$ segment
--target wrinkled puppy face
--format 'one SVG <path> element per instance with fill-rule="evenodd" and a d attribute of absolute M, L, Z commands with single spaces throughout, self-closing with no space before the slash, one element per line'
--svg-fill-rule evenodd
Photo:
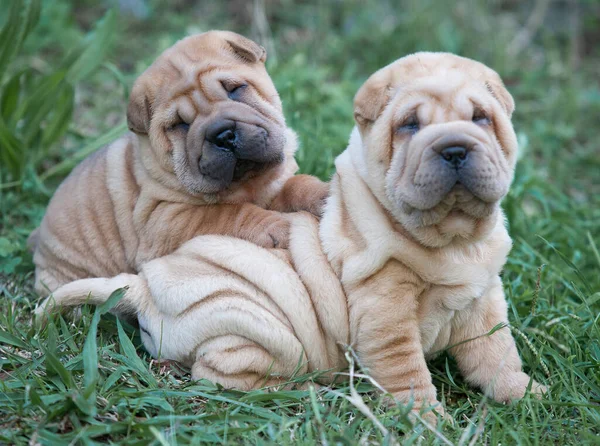
<path fill-rule="evenodd" d="M 148 136 L 152 149 L 162 168 L 175 173 L 182 186 L 191 194 L 214 194 L 234 191 L 247 180 L 277 166 L 284 160 L 285 124 L 279 97 L 264 67 L 266 56 L 264 49 L 250 40 L 231 32 L 213 31 L 183 39 L 166 51 L 137 80 L 132 91 L 128 112 L 128 123 L 131 130 L 138 134 Z"/>
<path fill-rule="evenodd" d="M 443 246 L 456 239 L 473 240 L 487 232 L 511 183 L 516 158 L 517 142 L 510 120 L 514 107 L 513 101 L 498 75 L 483 64 L 450 54 L 438 53 L 418 53 L 398 60 L 374 74 L 359 91 L 355 99 L 355 116 L 361 136 L 371 187 L 380 188 L 385 196 L 389 209 L 404 228 L 423 244 L 434 247 Z"/>

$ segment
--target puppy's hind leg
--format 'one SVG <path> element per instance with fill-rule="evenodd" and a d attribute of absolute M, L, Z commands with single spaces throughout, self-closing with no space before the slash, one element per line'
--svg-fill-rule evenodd
<path fill-rule="evenodd" d="M 292 366 L 282 374 L 281 365 L 277 363 L 277 359 L 261 345 L 245 337 L 234 335 L 226 335 L 209 340 L 201 345 L 196 353 L 196 360 L 192 367 L 192 376 L 196 379 L 204 378 L 217 383 L 226 388 L 233 388 L 244 391 L 280 384 L 288 378 L 293 370 L 294 363 L 288 364 Z"/>
<path fill-rule="evenodd" d="M 116 290 L 122 288 L 127 288 L 125 294 L 115 307 L 117 313 L 126 315 L 135 314 L 139 309 L 142 302 L 149 294 L 145 280 L 141 276 L 130 274 L 121 274 L 112 278 L 93 278 L 76 280 L 60 287 L 42 302 L 35 311 L 36 318 L 40 318 L 57 308 L 71 307 L 86 304 L 99 305 L 107 301 L 111 294 Z"/>

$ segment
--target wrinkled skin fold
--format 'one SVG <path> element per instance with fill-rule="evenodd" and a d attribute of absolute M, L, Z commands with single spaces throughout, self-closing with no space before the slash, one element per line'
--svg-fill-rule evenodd
<path fill-rule="evenodd" d="M 138 275 L 122 274 L 110 279 L 100 278 L 75 281 L 58 289 L 38 311 L 38 315 L 55 305 L 72 306 L 84 303 L 101 304 L 117 288 L 128 287 L 124 297 L 116 306 L 119 313 L 137 312 L 143 344 L 153 356 L 177 361 L 190 368 L 194 379 L 206 378 L 230 388 L 246 390 L 284 381 L 295 372 L 332 371 L 344 367 L 343 347 L 348 344 L 348 323 L 345 298 L 341 285 L 320 247 L 317 220 L 310 215 L 301 213 L 291 217 L 289 249 L 265 249 L 240 239 L 218 236 L 200 236 L 189 242 L 172 254 L 146 263 Z"/>

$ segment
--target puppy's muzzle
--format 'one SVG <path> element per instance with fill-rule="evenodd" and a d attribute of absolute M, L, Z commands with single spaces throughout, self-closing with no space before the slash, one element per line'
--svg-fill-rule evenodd
<path fill-rule="evenodd" d="M 441 156 L 446 165 L 455 169 L 459 169 L 465 165 L 468 161 L 469 152 L 471 152 L 478 142 L 476 139 L 467 135 L 457 134 L 450 134 L 442 137 L 433 143 L 432 149 Z"/>
<path fill-rule="evenodd" d="M 463 165 L 466 160 L 467 156 L 467 151 L 465 147 L 459 146 L 452 146 L 444 149 L 439 153 L 442 157 L 448 164 L 457 169 Z"/>
<path fill-rule="evenodd" d="M 466 132 L 450 132 L 437 138 L 430 146 L 433 155 L 429 169 L 437 172 L 436 181 L 431 184 L 431 189 L 426 188 L 422 191 L 429 194 L 427 205 L 434 204 L 458 187 L 463 187 L 478 198 L 487 202 L 497 201 L 505 192 L 503 185 L 498 184 L 502 173 L 491 162 L 487 154 L 491 151 L 487 143 Z"/>
<path fill-rule="evenodd" d="M 224 152 L 230 160 L 234 160 L 233 180 L 238 180 L 253 171 L 260 172 L 270 165 L 279 163 L 284 159 L 282 150 L 269 144 L 267 131 L 259 126 L 231 120 L 221 120 L 209 126 L 206 133 L 206 139 L 216 150 Z"/>

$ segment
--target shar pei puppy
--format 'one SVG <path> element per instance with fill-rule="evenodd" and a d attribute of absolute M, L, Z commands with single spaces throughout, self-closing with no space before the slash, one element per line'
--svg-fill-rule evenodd
<path fill-rule="evenodd" d="M 318 214 L 327 193 L 327 186 L 315 178 L 305 175 L 293 176 L 298 167 L 294 159 L 296 136 L 286 125 L 279 96 L 265 68 L 266 53 L 262 47 L 250 40 L 232 32 L 213 31 L 183 39 L 167 50 L 138 78 L 133 87 L 127 112 L 128 134 L 83 161 L 58 188 L 39 227 L 31 237 L 36 268 L 36 289 L 42 295 L 76 279 L 112 276 L 125 272 L 137 272 L 142 264 L 172 252 L 185 242 L 200 234 L 223 234 L 241 238 L 265 247 L 287 246 L 289 222 L 281 212 L 305 210 Z"/>
<path fill-rule="evenodd" d="M 510 119 L 515 103 L 496 73 L 481 63 L 446 53 L 418 53 L 397 60 L 371 76 L 355 96 L 355 126 L 348 147 L 338 158 L 327 204 L 320 224 L 306 213 L 292 218 L 289 250 L 269 250 L 232 238 L 209 236 L 193 239 L 171 255 L 143 264 L 140 274 L 73 282 L 53 294 L 58 305 L 104 302 L 115 288 L 129 286 L 121 305 L 138 312 L 144 344 L 153 355 L 176 360 L 190 367 L 194 378 L 206 378 L 244 390 L 264 384 L 266 375 L 285 380 L 301 360 L 300 372 L 344 367 L 341 345 L 351 344 L 373 378 L 397 401 L 413 403 L 413 410 L 440 409 L 426 360 L 444 349 L 454 356 L 465 379 L 500 403 L 522 398 L 530 385 L 535 394 L 545 390 L 524 372 L 507 320 L 507 306 L 499 275 L 512 246 L 500 205 L 512 181 L 518 144 Z"/>

